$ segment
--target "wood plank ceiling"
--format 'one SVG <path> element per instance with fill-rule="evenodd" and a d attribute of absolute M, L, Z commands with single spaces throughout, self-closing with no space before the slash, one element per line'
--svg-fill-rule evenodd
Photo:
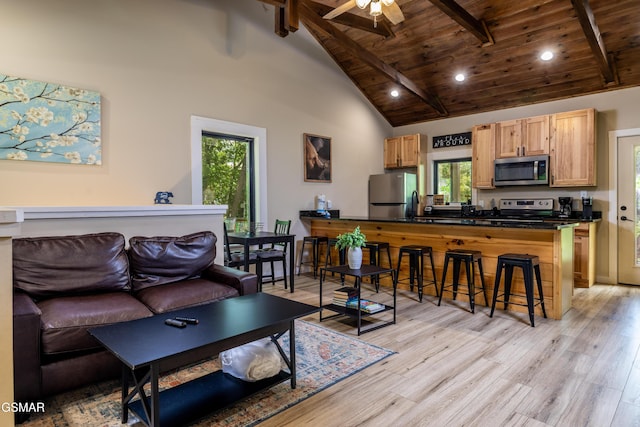
<path fill-rule="evenodd" d="M 397 126 L 578 96 L 640 85 L 640 1 L 634 0 L 395 0 L 406 19 L 395 26 L 381 15 L 376 28 L 368 10 L 354 8 L 328 21 L 321 17 L 349 0 L 258 0 L 275 6 L 275 31 L 283 37 L 298 29 L 298 19 L 392 126 Z M 539 59 L 540 52 L 549 49 L 555 54 L 554 60 L 546 62 Z M 465 82 L 458 82 L 453 78 L 458 72 L 466 75 Z M 392 89 L 400 91 L 397 99 L 389 96 Z"/>

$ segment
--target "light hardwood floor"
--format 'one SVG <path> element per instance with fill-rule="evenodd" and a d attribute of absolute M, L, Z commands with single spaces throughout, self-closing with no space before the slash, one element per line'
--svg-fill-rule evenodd
<path fill-rule="evenodd" d="M 589 289 L 575 289 L 572 308 L 561 321 L 536 317 L 536 328 L 529 327 L 527 315 L 496 310 L 493 318 L 489 318 L 489 308 L 477 305 L 475 314 L 469 313 L 468 304 L 445 299 L 439 308 L 436 297 L 427 295 L 421 304 L 415 294 L 405 290 L 398 291 L 397 324 L 362 335 L 359 339 L 393 350 L 396 354 L 348 378 L 260 424 L 264 426 L 555 426 L 640 426 L 640 287 L 597 285 Z M 319 283 L 311 275 L 296 276 L 295 293 L 285 292 L 281 283 L 265 285 L 263 291 L 315 305 L 319 303 Z M 353 320 L 342 317 L 321 322 L 324 326 L 356 337 Z M 390 289 L 384 288 L 376 298 L 390 300 Z M 328 286 L 323 294 L 329 299 L 335 286 Z M 306 319 L 316 323 L 319 318 L 317 314 Z"/>

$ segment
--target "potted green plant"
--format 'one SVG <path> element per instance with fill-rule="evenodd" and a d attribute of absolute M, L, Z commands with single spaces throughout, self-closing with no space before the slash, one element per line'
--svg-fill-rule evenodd
<path fill-rule="evenodd" d="M 343 250 L 347 249 L 347 256 L 349 267 L 352 269 L 360 269 L 362 262 L 362 247 L 364 247 L 366 243 L 366 236 L 360 231 L 360 227 L 358 226 L 351 232 L 344 233 L 337 236 L 336 247 L 339 250 Z"/>

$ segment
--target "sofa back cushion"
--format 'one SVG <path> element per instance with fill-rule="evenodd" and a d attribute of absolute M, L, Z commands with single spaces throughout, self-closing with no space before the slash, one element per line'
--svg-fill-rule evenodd
<path fill-rule="evenodd" d="M 125 249 L 125 237 L 119 233 L 98 233 L 81 235 L 13 239 L 13 264 L 14 286 L 37 299 L 65 295 L 98 293 L 130 290 L 129 265 Z"/>
<path fill-rule="evenodd" d="M 129 255 L 132 278 L 132 286 L 135 291 L 150 287 L 174 282 L 199 277 L 204 270 L 213 265 L 216 254 L 216 237 L 211 231 L 203 231 L 179 237 L 162 236 L 158 237 L 132 237 L 129 241 Z"/>

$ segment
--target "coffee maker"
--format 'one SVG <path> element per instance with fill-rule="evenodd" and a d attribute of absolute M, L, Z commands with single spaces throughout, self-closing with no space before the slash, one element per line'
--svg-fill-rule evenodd
<path fill-rule="evenodd" d="M 572 197 L 560 197 L 558 198 L 560 211 L 559 216 L 561 218 L 568 218 L 571 216 L 572 208 Z"/>
<path fill-rule="evenodd" d="M 592 219 L 593 217 L 593 198 L 591 197 L 583 197 L 582 200 L 582 218 L 585 219 Z"/>

